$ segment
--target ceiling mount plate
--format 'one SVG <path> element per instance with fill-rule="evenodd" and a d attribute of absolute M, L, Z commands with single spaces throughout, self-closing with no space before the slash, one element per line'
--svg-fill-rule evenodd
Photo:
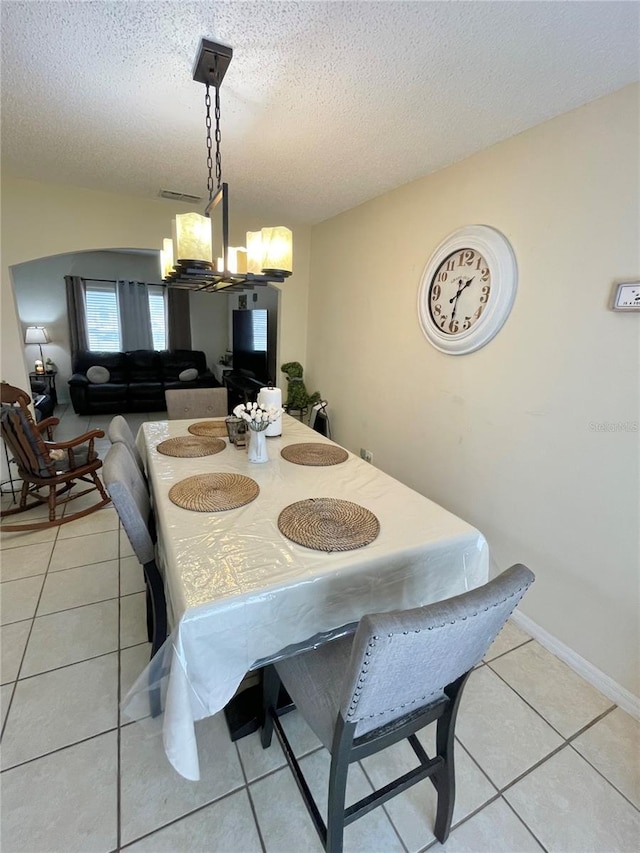
<path fill-rule="evenodd" d="M 193 69 L 193 79 L 198 82 L 208 84 L 214 87 L 219 87 L 224 77 L 233 55 L 233 49 L 229 46 L 202 38 Z M 218 67 L 215 73 L 216 58 Z"/>

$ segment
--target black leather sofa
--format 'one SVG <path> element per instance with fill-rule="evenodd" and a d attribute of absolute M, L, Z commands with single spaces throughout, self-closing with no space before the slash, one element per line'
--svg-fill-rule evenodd
<path fill-rule="evenodd" d="M 165 394 L 166 389 L 185 388 L 220 387 L 220 383 L 207 368 L 205 355 L 202 351 L 186 350 L 162 351 L 138 350 L 129 352 L 103 352 L 79 351 L 73 359 L 73 374 L 69 381 L 71 401 L 75 412 L 82 415 L 101 414 L 116 414 L 124 412 L 162 411 L 166 409 Z M 108 380 L 104 382 L 90 382 L 86 372 L 92 367 L 107 368 Z M 190 381 L 180 381 L 179 374 L 188 369 L 197 369 L 197 378 Z"/>

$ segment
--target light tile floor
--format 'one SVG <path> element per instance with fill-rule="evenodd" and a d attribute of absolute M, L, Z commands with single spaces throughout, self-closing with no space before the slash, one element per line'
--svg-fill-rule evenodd
<path fill-rule="evenodd" d="M 320 846 L 277 742 L 263 752 L 257 733 L 232 745 L 221 714 L 197 724 L 202 776 L 200 783 L 189 782 L 172 771 L 158 737 L 149 737 L 143 724 L 122 722 L 117 704 L 148 660 L 142 573 L 112 508 L 107 507 L 84 519 L 50 531 L 4 535 L 1 542 L 2 744 L 2 853 L 61 853 L 97 851 L 237 853 L 319 851 Z M 435 792 L 426 780 L 350 826 L 345 833 L 345 851 L 418 853 L 428 848 L 456 853 L 555 851 L 562 853 L 625 853 L 637 850 L 640 837 L 640 724 L 618 708 L 510 622 L 469 680 L 457 727 L 457 794 L 453 832 L 443 849 L 434 838 Z M 411 750 L 404 743 L 353 766 L 347 793 L 355 800 L 413 765 Z M 282 718 L 315 795 L 322 801 L 328 777 L 328 755 L 296 712 Z M 61 409 L 60 434 L 73 436 L 91 427 L 105 428 L 111 418 L 82 419 Z M 434 735 L 427 729 L 419 736 L 429 750 Z M 134 432 L 147 416 L 130 416 Z"/>

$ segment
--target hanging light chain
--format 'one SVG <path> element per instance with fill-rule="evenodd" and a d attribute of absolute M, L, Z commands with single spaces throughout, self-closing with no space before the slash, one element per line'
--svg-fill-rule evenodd
<path fill-rule="evenodd" d="M 219 89 L 218 66 L 218 58 L 216 54 L 214 64 L 216 84 L 215 89 L 215 130 L 216 152 L 216 173 L 217 189 L 221 189 L 222 181 L 221 153 L 220 148 L 221 137 L 220 124 L 220 100 Z"/>
<path fill-rule="evenodd" d="M 214 112 L 215 124 L 215 132 L 214 136 L 216 145 L 215 156 L 216 170 L 216 191 L 220 190 L 222 183 L 222 174 L 220 145 L 221 141 L 220 120 L 220 101 L 218 79 L 218 59 L 217 54 L 214 59 L 215 100 Z M 211 127 L 212 129 L 210 85 L 206 82 L 205 91 L 206 122 L 207 171 L 208 169 L 207 186 L 210 202 L 214 196 L 212 145 Z"/>
<path fill-rule="evenodd" d="M 207 168 L 208 172 L 207 185 L 209 196 L 209 201 L 213 199 L 214 190 L 213 179 L 212 175 L 213 163 L 211 151 L 212 147 L 211 130 L 211 117 L 210 113 L 211 101 L 209 90 L 209 85 L 207 82 L 205 96 L 206 118 L 206 136 L 207 158 Z"/>

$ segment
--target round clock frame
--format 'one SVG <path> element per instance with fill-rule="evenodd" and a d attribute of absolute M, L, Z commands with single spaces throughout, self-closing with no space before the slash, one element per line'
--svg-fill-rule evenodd
<path fill-rule="evenodd" d="M 432 254 L 423 272 L 418 293 L 418 314 L 422 331 L 433 346 L 441 352 L 456 355 L 468 354 L 484 346 L 497 334 L 509 315 L 515 299 L 518 274 L 515 255 L 507 238 L 495 228 L 483 225 L 472 225 L 455 231 L 442 241 Z M 442 307 L 433 296 L 444 293 L 441 300 L 444 306 L 452 305 L 452 316 L 445 315 L 448 322 L 442 322 Z M 466 306 L 456 321 L 456 308 Z"/>

